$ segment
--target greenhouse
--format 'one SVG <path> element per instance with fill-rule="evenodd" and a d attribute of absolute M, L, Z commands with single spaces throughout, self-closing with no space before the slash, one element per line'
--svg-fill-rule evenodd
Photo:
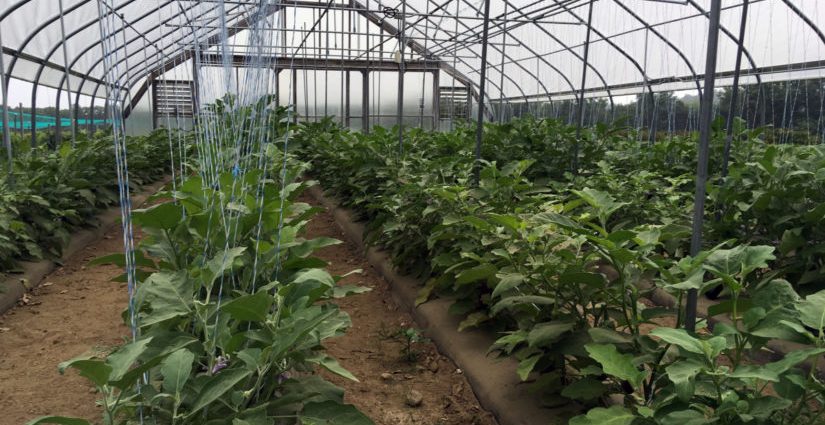
<path fill-rule="evenodd" d="M 0 424 L 88 425 L 825 425 L 825 1 L 804 0 L 0 0 L 0 258 Z"/>

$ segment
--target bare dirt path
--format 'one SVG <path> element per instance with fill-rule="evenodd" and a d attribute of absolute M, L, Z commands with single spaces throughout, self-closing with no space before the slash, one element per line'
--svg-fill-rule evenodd
<path fill-rule="evenodd" d="M 27 304 L 16 307 L 0 317 L 0 425 L 21 425 L 38 416 L 57 414 L 85 418 L 95 423 L 100 421 L 102 410 L 96 407 L 98 396 L 88 381 L 72 371 L 63 376 L 58 373 L 57 366 L 61 362 L 88 352 L 107 353 L 128 334 L 128 328 L 123 325 L 120 315 L 127 302 L 127 292 L 124 284 L 110 282 L 123 271 L 115 266 L 85 267 L 89 260 L 114 252 L 123 252 L 121 226 L 116 226 L 104 238 L 74 255 L 65 264 L 46 277 L 43 285 L 30 294 Z"/>
<path fill-rule="evenodd" d="M 380 425 L 492 425 L 496 423 L 492 416 L 481 408 L 464 376 L 449 359 L 439 354 L 435 346 L 428 342 L 414 344 L 413 349 L 418 352 L 418 361 L 410 362 L 403 359 L 402 350 L 405 345 L 398 331 L 415 326 L 412 318 L 392 301 L 388 285 L 359 253 L 355 245 L 348 241 L 329 213 L 325 211 L 316 216 L 308 225 L 308 237 L 328 236 L 346 242 L 322 249 L 315 254 L 329 263 L 328 270 L 335 275 L 342 275 L 356 269 L 362 269 L 364 273 L 348 276 L 339 284 L 357 284 L 372 288 L 371 292 L 348 297 L 337 302 L 350 315 L 354 324 L 345 336 L 331 340 L 327 344 L 328 352 L 359 379 L 358 383 L 327 374 L 327 378 L 346 389 L 345 399 L 356 406 Z M 412 390 L 417 391 L 423 398 L 419 407 L 409 407 L 407 397 Z M 307 196 L 305 202 L 313 203 Z"/>

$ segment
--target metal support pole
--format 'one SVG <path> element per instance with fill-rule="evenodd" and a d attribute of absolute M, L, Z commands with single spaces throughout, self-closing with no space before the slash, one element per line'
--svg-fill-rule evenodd
<path fill-rule="evenodd" d="M 11 129 L 9 125 L 8 90 L 9 85 L 7 82 L 5 71 L 5 65 L 2 52 L 0 50 L 0 84 L 3 90 L 2 97 L 2 114 L 3 140 L 7 156 L 8 166 L 8 173 L 10 177 L 12 176 L 13 166 L 13 155 L 11 139 Z M 2 46 L 2 37 L 0 34 L 0 46 Z M 20 114 L 21 118 L 21 129 L 22 127 L 22 114 Z"/>
<path fill-rule="evenodd" d="M 481 59 L 480 70 L 479 93 L 479 99 L 477 119 L 475 154 L 475 160 L 473 170 L 473 181 L 474 185 L 478 184 L 480 178 L 481 158 L 481 153 L 484 119 L 484 101 L 486 85 L 487 58 L 489 27 L 490 0 L 485 0 L 484 7 L 484 20 L 482 37 L 481 42 Z"/>
<path fill-rule="evenodd" d="M 63 40 L 61 42 L 64 59 L 65 76 L 66 84 L 66 91 L 68 99 L 68 105 L 70 113 L 71 141 L 73 148 L 76 144 L 77 134 L 72 111 L 70 75 L 69 62 L 66 39 L 66 34 L 64 14 L 63 0 L 58 0 L 59 7 L 61 32 Z M 58 118 L 58 128 L 62 126 L 62 121 L 60 117 L 60 110 L 58 109 L 56 113 Z M 62 131 L 59 129 L 60 138 L 62 138 Z"/>
<path fill-rule="evenodd" d="M 349 128 L 351 123 L 350 124 L 351 104 L 350 88 L 351 80 L 351 74 L 350 70 L 345 72 L 344 99 L 344 122 L 346 127 Z"/>
<path fill-rule="evenodd" d="M 20 120 L 20 124 L 19 133 L 21 137 L 22 138 L 24 134 L 24 120 L 23 115 L 24 111 L 23 107 L 22 102 L 19 102 L 18 111 L 18 115 Z M 6 86 L 7 90 L 8 86 Z"/>
<path fill-rule="evenodd" d="M 584 114 L 586 81 L 592 26 L 593 6 L 594 0 L 590 0 L 588 8 L 588 15 L 586 37 L 584 46 L 583 65 L 582 69 L 581 88 L 579 96 L 578 113 L 578 122 L 574 144 L 572 163 L 572 172 L 577 175 L 578 169 L 579 141 L 581 137 L 581 131 L 584 124 L 585 118 Z"/>
<path fill-rule="evenodd" d="M 281 105 L 280 100 L 281 91 L 280 88 L 280 70 L 276 70 L 275 73 L 274 86 L 276 106 L 278 107 Z"/>
<path fill-rule="evenodd" d="M 433 82 L 432 84 L 433 88 L 432 92 L 433 100 L 432 98 L 433 118 L 433 131 L 440 131 L 440 73 L 438 69 L 433 72 Z"/>
<path fill-rule="evenodd" d="M 298 121 L 298 113 L 297 104 L 298 100 L 297 77 L 297 69 L 293 68 L 292 73 L 292 99 L 293 119 L 293 123 L 297 125 Z M 306 78 L 303 79 L 306 81 Z"/>
<path fill-rule="evenodd" d="M 198 125 L 200 113 L 200 80 L 198 70 L 198 58 L 195 56 L 192 60 L 192 81 L 193 87 L 192 91 L 193 109 L 193 126 L 197 127 Z"/>
<path fill-rule="evenodd" d="M 370 99 L 369 86 L 370 82 L 369 77 L 369 71 L 362 71 L 362 125 L 364 133 L 369 134 L 370 130 Z"/>
<path fill-rule="evenodd" d="M 504 119 L 503 104 L 505 95 L 504 94 L 504 71 L 506 54 L 507 26 L 507 20 L 503 21 L 502 35 L 503 37 L 501 51 L 501 62 L 499 70 L 500 74 L 499 88 L 501 92 L 499 102 L 499 124 L 503 124 Z M 505 2 L 504 16 L 508 16 L 508 10 L 509 2 Z"/>
<path fill-rule="evenodd" d="M 398 77 L 397 110 L 397 127 L 398 125 L 399 154 L 403 154 L 403 113 L 404 91 L 404 77 L 405 69 L 404 65 L 405 59 L 405 51 L 406 11 L 406 0 L 402 0 L 402 6 L 401 23 L 399 33 L 399 51 L 400 55 Z"/>
<path fill-rule="evenodd" d="M 706 192 L 706 184 L 708 172 L 709 142 L 713 108 L 718 41 L 720 24 L 721 0 L 712 0 L 709 21 L 709 27 L 704 87 L 700 108 L 699 127 L 699 142 L 693 217 L 690 253 L 695 258 L 702 248 L 702 230 L 703 226 Z M 688 290 L 685 314 L 685 329 L 691 332 L 695 331 L 697 312 L 698 291 L 696 289 Z"/>
<path fill-rule="evenodd" d="M 743 47 L 745 33 L 746 29 L 749 4 L 749 0 L 744 0 L 742 6 L 742 13 L 740 25 L 739 40 L 735 65 L 734 80 L 733 78 L 730 106 L 726 126 L 726 138 L 724 147 L 722 171 L 722 178 L 727 177 L 733 132 L 733 125 L 736 114 L 741 65 L 744 45 Z"/>

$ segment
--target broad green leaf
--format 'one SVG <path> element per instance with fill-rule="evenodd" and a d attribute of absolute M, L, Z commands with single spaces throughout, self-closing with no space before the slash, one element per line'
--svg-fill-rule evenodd
<path fill-rule="evenodd" d="M 786 409 L 793 405 L 793 400 L 768 396 L 763 396 L 749 401 L 750 408 L 748 414 L 761 419 L 768 419 L 775 411 Z"/>
<path fill-rule="evenodd" d="M 182 220 L 183 214 L 183 208 L 178 204 L 171 202 L 165 202 L 152 207 L 133 211 L 133 221 L 140 226 L 163 229 L 172 229 Z"/>
<path fill-rule="evenodd" d="M 603 395 L 607 390 L 607 386 L 602 382 L 591 377 L 586 377 L 566 386 L 561 392 L 561 395 L 574 400 L 583 401 L 588 401 L 597 399 Z"/>
<path fill-rule="evenodd" d="M 613 344 L 586 344 L 585 348 L 589 355 L 601 365 L 604 372 L 621 380 L 629 381 L 634 388 L 638 388 L 641 384 L 646 375 L 646 373 L 637 369 L 633 362 L 633 356 L 629 354 L 621 354 Z"/>
<path fill-rule="evenodd" d="M 224 304 L 220 310 L 227 312 L 233 319 L 241 321 L 257 322 L 261 322 L 265 321 L 268 313 L 274 301 L 273 296 L 266 291 L 260 291 L 255 294 L 242 296 L 234 299 Z"/>
<path fill-rule="evenodd" d="M 707 269 L 720 277 L 729 276 L 738 276 L 743 277 L 760 268 L 768 267 L 768 262 L 776 259 L 773 254 L 774 248 L 770 246 L 753 246 L 741 245 L 730 249 L 720 249 L 716 250 L 709 255 L 706 260 L 705 265 Z"/>
<path fill-rule="evenodd" d="M 687 410 L 682 410 L 671 412 L 658 419 L 657 423 L 660 425 L 705 425 L 712 422 L 707 419 L 701 412 L 691 409 L 685 409 Z"/>
<path fill-rule="evenodd" d="M 173 353 L 163 360 L 160 371 L 163 378 L 162 387 L 164 391 L 170 394 L 177 395 L 181 392 L 190 375 L 195 358 L 195 354 L 186 349 L 181 349 Z"/>
<path fill-rule="evenodd" d="M 497 269 L 493 264 L 487 263 L 483 263 L 461 272 L 456 276 L 456 284 L 461 285 L 487 279 L 495 275 Z"/>
<path fill-rule="evenodd" d="M 585 188 L 581 190 L 573 190 L 571 191 L 597 210 L 599 215 L 605 221 L 611 214 L 628 203 L 618 202 L 608 193 L 589 188 Z"/>
<path fill-rule="evenodd" d="M 351 285 L 341 285 L 333 287 L 333 298 L 339 299 L 344 298 L 351 295 L 363 294 L 364 293 L 371 292 L 373 288 L 363 286 Z"/>
<path fill-rule="evenodd" d="M 620 406 L 612 406 L 608 408 L 603 408 L 599 407 L 591 409 L 586 415 L 581 415 L 573 418 L 569 421 L 569 425 L 630 425 L 636 419 L 636 415 L 628 409 Z"/>
<path fill-rule="evenodd" d="M 460 323 L 458 328 L 459 332 L 471 327 L 476 327 L 490 319 L 486 312 L 481 311 L 477 311 L 469 315 Z"/>
<path fill-rule="evenodd" d="M 498 273 L 497 276 L 499 278 L 499 282 L 494 289 L 492 294 L 492 298 L 498 298 L 501 294 L 506 292 L 521 285 L 525 281 L 525 276 L 520 273 Z"/>
<path fill-rule="evenodd" d="M 312 402 L 305 404 L 299 416 L 301 425 L 376 425 L 370 419 L 353 406 L 348 404 L 342 404 L 332 401 L 324 401 L 322 402 Z"/>
<path fill-rule="evenodd" d="M 516 371 L 518 375 L 522 381 L 526 381 L 538 361 L 543 356 L 540 354 L 536 354 L 520 361 Z"/>
<path fill-rule="evenodd" d="M 85 356 L 60 363 L 58 369 L 62 375 L 68 367 L 78 370 L 79 374 L 92 382 L 99 387 L 107 384 L 112 371 L 112 367 L 106 364 L 105 360 L 91 358 L 93 357 Z"/>
<path fill-rule="evenodd" d="M 726 375 L 733 378 L 748 379 L 754 379 L 763 381 L 778 382 L 779 378 L 778 374 L 772 370 L 761 366 L 745 365 L 741 365 Z"/>
<path fill-rule="evenodd" d="M 693 397 L 695 390 L 695 377 L 702 369 L 702 365 L 689 360 L 680 360 L 665 368 L 668 377 L 675 385 L 677 395 L 682 402 L 687 402 Z"/>
<path fill-rule="evenodd" d="M 317 364 L 323 367 L 329 371 L 343 377 L 356 382 L 360 382 L 352 373 L 340 365 L 340 364 L 335 358 L 325 355 L 319 355 L 319 356 L 312 358 L 307 359 L 308 362 Z"/>
<path fill-rule="evenodd" d="M 41 417 L 28 422 L 26 425 L 55 424 L 60 425 L 90 425 L 89 421 L 82 419 L 74 418 L 58 416 L 44 416 L 46 417 Z"/>
<path fill-rule="evenodd" d="M 587 330 L 593 342 L 600 344 L 628 344 L 632 343 L 631 337 L 613 330 L 604 328 L 591 328 Z"/>
<path fill-rule="evenodd" d="M 689 352 L 702 355 L 705 354 L 700 340 L 692 336 L 686 331 L 683 329 L 676 329 L 661 327 L 650 332 L 650 335 L 658 337 L 667 343 L 675 345 Z"/>
<path fill-rule="evenodd" d="M 799 318 L 802 323 L 811 328 L 818 330 L 825 328 L 825 290 L 807 296 L 804 300 L 797 303 L 795 307 L 799 314 Z"/>
<path fill-rule="evenodd" d="M 191 417 L 207 406 L 211 404 L 228 392 L 234 389 L 235 385 L 248 377 L 252 373 L 246 369 L 236 368 L 226 370 L 222 371 L 209 379 L 200 391 L 196 399 L 192 402 L 192 406 L 188 416 Z"/>
<path fill-rule="evenodd" d="M 494 315 L 504 309 L 507 309 L 527 304 L 534 305 L 555 305 L 555 299 L 547 297 L 532 295 L 526 296 L 516 296 L 506 297 L 491 307 L 491 313 Z"/>
<path fill-rule="evenodd" d="M 106 362 L 111 366 L 112 370 L 108 380 L 112 382 L 119 381 L 128 372 L 138 359 L 147 349 L 153 337 L 147 337 L 122 346 L 116 351 L 108 356 Z"/>
<path fill-rule="evenodd" d="M 575 323 L 569 322 L 550 322 L 537 324 L 529 332 L 527 340 L 530 347 L 548 347 L 558 340 L 561 336 L 570 331 L 575 327 Z"/>

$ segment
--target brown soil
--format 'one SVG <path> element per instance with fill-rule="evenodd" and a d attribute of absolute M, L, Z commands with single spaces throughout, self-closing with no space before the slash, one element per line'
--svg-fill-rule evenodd
<path fill-rule="evenodd" d="M 439 354 L 434 344 L 427 342 L 414 344 L 413 349 L 418 353 L 417 360 L 412 362 L 405 360 L 402 352 L 405 342 L 398 334 L 400 330 L 416 326 L 412 318 L 392 301 L 389 286 L 359 253 L 357 247 L 348 241 L 329 213 L 325 211 L 316 216 L 308 225 L 308 237 L 327 236 L 346 242 L 317 251 L 316 255 L 329 263 L 328 270 L 334 275 L 342 275 L 356 269 L 362 269 L 363 273 L 351 275 L 341 280 L 340 284 L 355 284 L 372 288 L 370 292 L 337 300 L 342 309 L 350 314 L 353 324 L 347 335 L 327 342 L 328 352 L 361 381 L 356 383 L 325 372 L 325 377 L 345 389 L 345 399 L 356 406 L 379 425 L 493 425 L 497 423 L 492 415 L 481 408 L 463 374 L 449 359 Z M 424 396 L 420 407 L 406 406 L 407 395 L 412 389 Z"/>
<path fill-rule="evenodd" d="M 43 285 L 29 294 L 27 302 L 0 317 L 0 425 L 20 425 L 42 415 L 62 415 L 84 418 L 99 424 L 102 410 L 95 404 L 99 396 L 87 380 L 70 371 L 63 377 L 57 372 L 59 362 L 88 353 L 106 354 L 128 336 L 128 329 L 122 322 L 120 315 L 128 300 L 125 284 L 110 282 L 123 271 L 116 266 L 86 267 L 88 260 L 122 250 L 121 230 L 118 225 L 103 238 L 78 253 L 45 279 Z M 337 303 L 352 316 L 353 326 L 347 334 L 328 343 L 329 352 L 360 379 L 354 382 L 329 374 L 324 376 L 345 389 L 347 402 L 354 404 L 379 425 L 495 425 L 492 415 L 481 409 L 465 378 L 450 360 L 440 355 L 433 344 L 426 342 L 413 345 L 419 359 L 409 363 L 402 358 L 403 341 L 396 335 L 401 328 L 415 327 L 412 319 L 392 302 L 387 283 L 372 269 L 350 242 L 320 250 L 318 256 L 328 262 L 332 274 L 343 274 L 360 267 L 365 272 L 342 279 L 341 284 L 357 284 L 372 288 L 371 292 L 342 299 Z M 345 240 L 329 213 L 323 212 L 308 225 L 308 237 L 327 236 Z M 406 396 L 412 389 L 424 396 L 421 405 L 413 408 L 406 405 Z"/>
<path fill-rule="evenodd" d="M 123 249 L 120 226 L 116 226 L 104 238 L 76 254 L 43 280 L 44 284 L 28 295 L 28 303 L 11 310 L 0 318 L 0 425 L 21 425 L 36 417 L 47 415 L 63 415 L 79 417 L 99 423 L 103 411 L 95 405 L 98 396 L 90 382 L 71 371 L 62 376 L 57 371 L 58 363 L 89 352 L 106 353 L 121 343 L 129 331 L 119 317 L 128 299 L 125 284 L 110 282 L 123 271 L 116 266 L 86 267 L 88 260 Z"/>

